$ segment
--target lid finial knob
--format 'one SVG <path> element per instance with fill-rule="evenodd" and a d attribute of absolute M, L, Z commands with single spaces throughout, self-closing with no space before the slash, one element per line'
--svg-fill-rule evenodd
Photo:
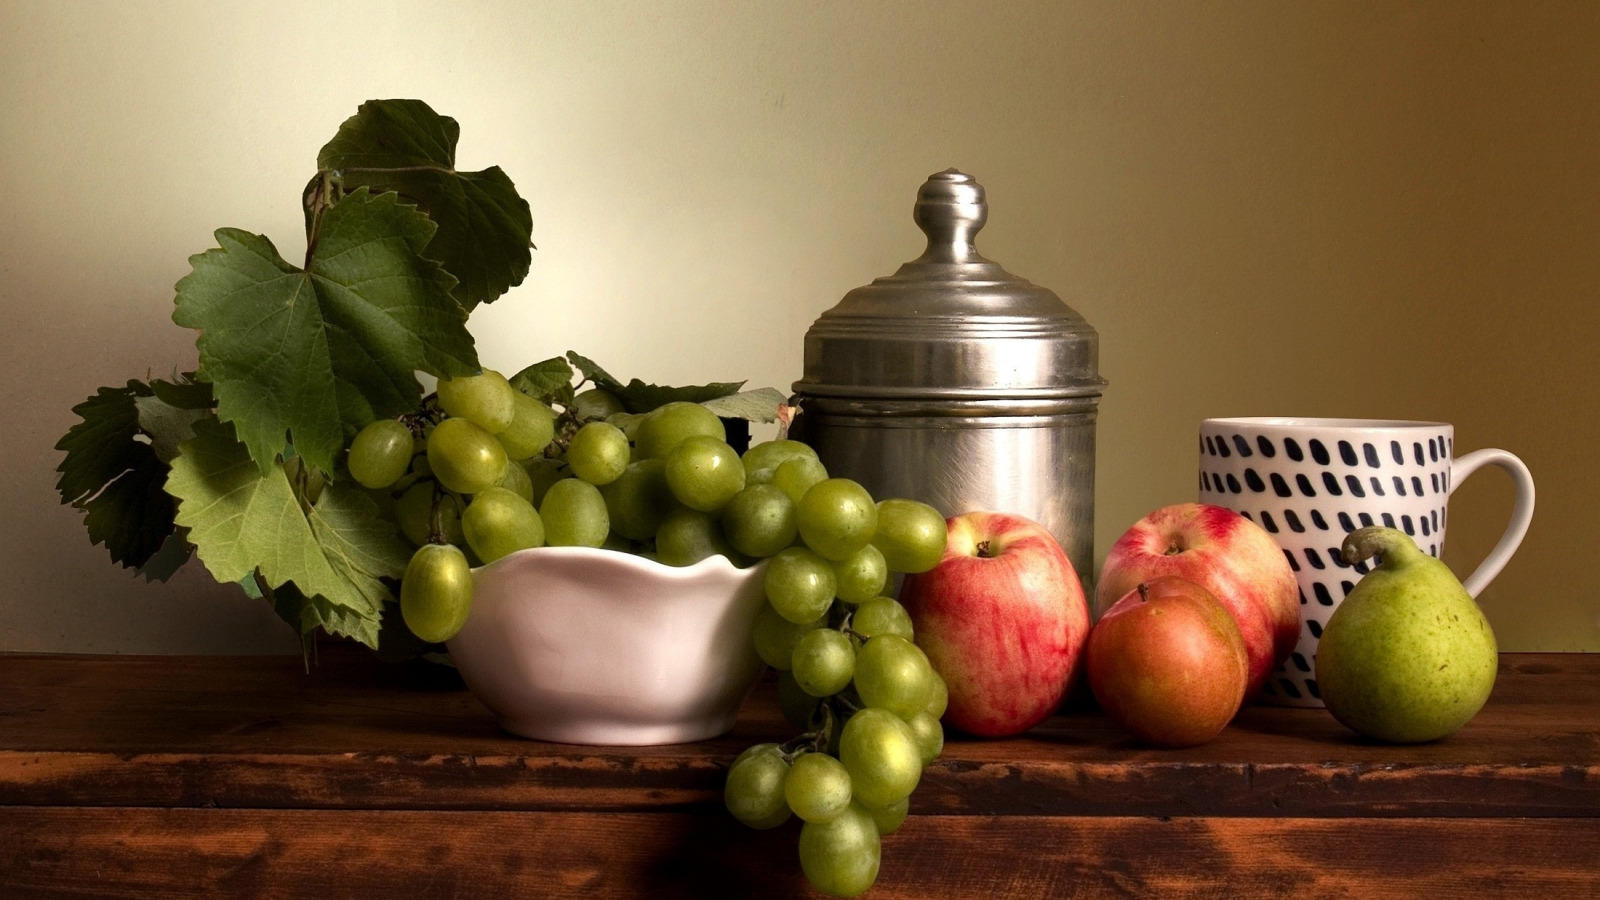
<path fill-rule="evenodd" d="M 919 190 L 914 212 L 914 221 L 928 237 L 928 247 L 918 262 L 958 264 L 985 261 L 975 247 L 975 235 L 986 223 L 987 209 L 984 188 L 970 176 L 952 168 L 929 177 Z"/>

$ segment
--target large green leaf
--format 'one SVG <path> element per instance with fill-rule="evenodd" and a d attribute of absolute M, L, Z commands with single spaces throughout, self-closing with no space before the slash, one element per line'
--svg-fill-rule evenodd
<path fill-rule="evenodd" d="M 93 543 L 105 545 L 113 561 L 126 567 L 141 568 L 158 552 L 174 530 L 174 501 L 161 489 L 167 477 L 167 463 L 158 456 L 155 442 L 171 435 L 161 430 L 154 437 L 141 426 L 140 403 L 154 399 L 149 385 L 131 380 L 122 388 L 100 388 L 96 394 L 72 409 L 82 418 L 55 445 L 67 454 L 59 464 L 57 488 L 63 502 L 86 512 L 85 524 Z"/>
<path fill-rule="evenodd" d="M 304 271 L 284 261 L 267 238 L 232 228 L 215 232 L 220 247 L 190 258 L 194 270 L 177 284 L 176 324 L 199 329 L 200 378 L 212 383 L 221 420 L 233 423 L 262 475 L 269 473 L 288 442 L 318 469 L 330 473 L 347 437 L 375 418 L 396 416 L 414 408 L 421 398 L 415 370 L 443 377 L 473 374 L 480 370 L 463 308 L 449 295 L 455 280 L 434 262 L 419 255 L 435 230 L 428 218 L 392 193 L 371 196 L 364 188 L 347 195 L 323 215 Z"/>
<path fill-rule="evenodd" d="M 423 254 L 440 262 L 459 281 L 452 294 L 469 311 L 480 302 L 490 302 L 523 281 L 529 269 L 532 221 L 529 206 L 498 166 L 476 172 L 458 172 L 454 166 L 459 127 L 455 119 L 439 115 L 421 100 L 370 100 L 340 126 L 338 134 L 319 152 L 318 165 L 325 172 L 334 173 L 345 188 L 368 187 L 375 192 L 394 191 L 417 204 L 439 227 Z M 320 173 L 308 188 L 308 194 L 316 190 Z"/>
<path fill-rule="evenodd" d="M 194 439 L 184 443 L 165 487 L 179 502 L 176 521 L 189 529 L 189 537 L 203 563 L 219 582 L 239 581 L 257 571 L 273 590 L 291 581 L 305 595 L 315 595 L 345 611 L 338 615 L 377 620 L 390 592 L 380 579 L 401 577 L 408 559 L 406 548 L 391 526 L 379 517 L 378 508 L 360 489 L 338 482 L 326 486 L 314 506 L 308 506 L 298 497 L 282 464 L 276 464 L 264 475 L 227 424 L 207 419 L 196 424 Z"/>

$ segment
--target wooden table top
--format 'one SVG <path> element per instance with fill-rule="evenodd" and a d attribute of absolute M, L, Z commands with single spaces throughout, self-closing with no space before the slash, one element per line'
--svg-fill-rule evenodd
<path fill-rule="evenodd" d="M 725 767 L 744 746 L 794 735 L 778 712 L 773 681 L 764 681 L 747 701 L 732 734 L 697 744 L 639 748 L 588 747 L 527 741 L 504 733 L 472 695 L 419 664 L 387 665 L 354 648 L 326 647 L 309 675 L 296 657 L 111 657 L 0 655 L 0 805 L 287 809 L 679 812 L 719 805 Z M 1183 751 L 1141 749 L 1092 709 L 1060 714 L 1020 739 L 974 740 L 952 735 L 912 800 L 914 814 L 1002 816 L 1453 817 L 1600 815 L 1600 654 L 1505 654 L 1493 697 L 1479 716 L 1451 738 L 1427 745 L 1393 746 L 1362 740 L 1320 710 L 1249 707 L 1217 740 Z"/>

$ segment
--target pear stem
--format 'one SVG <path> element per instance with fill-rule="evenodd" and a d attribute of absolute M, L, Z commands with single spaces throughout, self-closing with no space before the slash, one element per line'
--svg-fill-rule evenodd
<path fill-rule="evenodd" d="M 1423 555 L 1411 537 L 1395 529 L 1379 526 L 1370 526 L 1356 530 L 1347 536 L 1342 546 L 1341 555 L 1346 563 L 1354 564 L 1377 555 L 1382 555 L 1381 566 L 1394 567 L 1408 563 Z"/>

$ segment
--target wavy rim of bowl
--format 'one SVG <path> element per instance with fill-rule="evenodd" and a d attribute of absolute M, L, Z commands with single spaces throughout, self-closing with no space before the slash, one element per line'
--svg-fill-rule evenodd
<path fill-rule="evenodd" d="M 546 546 L 515 551 L 490 563 L 472 569 L 472 575 L 478 576 L 488 571 L 508 565 L 508 561 L 526 561 L 534 556 L 573 561 L 588 561 L 598 564 L 619 566 L 633 569 L 644 575 L 667 580 L 692 580 L 710 573 L 748 575 L 758 570 L 765 561 L 759 561 L 744 569 L 737 567 L 724 555 L 716 554 L 689 566 L 672 566 L 625 551 L 579 546 Z"/>

